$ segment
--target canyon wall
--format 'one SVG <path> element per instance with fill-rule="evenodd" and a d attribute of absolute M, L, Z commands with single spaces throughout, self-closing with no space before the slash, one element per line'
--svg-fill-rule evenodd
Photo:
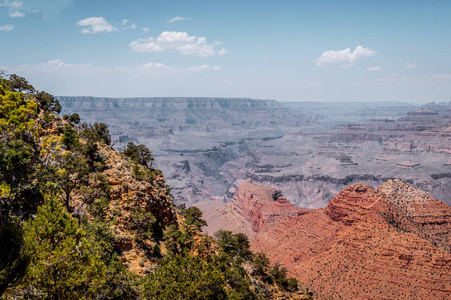
<path fill-rule="evenodd" d="M 279 263 L 287 268 L 290 274 L 313 289 L 318 299 L 448 299 L 451 295 L 451 283 L 450 222 L 451 208 L 423 192 L 397 180 L 390 180 L 375 190 L 370 185 L 357 183 L 347 187 L 331 200 L 325 209 L 306 210 L 292 206 L 279 197 L 273 197 L 279 194 L 278 190 L 257 186 L 247 181 L 238 188 L 233 201 L 228 204 L 228 208 L 222 211 L 222 220 L 226 220 L 228 211 L 238 212 L 248 223 L 248 228 L 254 232 L 252 244 L 253 250 L 266 253 L 272 262 Z M 222 225 L 227 229 L 227 222 Z"/>

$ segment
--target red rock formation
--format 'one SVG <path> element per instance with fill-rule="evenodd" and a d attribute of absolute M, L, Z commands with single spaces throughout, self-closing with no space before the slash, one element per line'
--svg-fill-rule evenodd
<path fill-rule="evenodd" d="M 302 214 L 305 210 L 294 206 L 284 198 L 280 192 L 272 188 L 253 185 L 250 179 L 248 179 L 241 184 L 232 200 L 232 206 L 235 206 L 237 210 L 239 210 L 241 215 L 251 222 L 253 232 L 260 232 L 262 228 L 267 228 L 281 217 L 288 217 Z"/>
<path fill-rule="evenodd" d="M 349 186 L 333 199 L 325 209 L 307 210 L 294 207 L 285 201 L 274 201 L 273 196 L 277 194 L 274 189 L 252 185 L 248 180 L 237 191 L 233 205 L 250 223 L 257 235 L 252 243 L 253 250 L 264 252 L 270 257 L 273 263 L 279 263 L 288 268 L 290 274 L 312 288 L 319 299 L 451 299 L 450 207 L 434 199 L 429 195 L 397 180 L 387 182 L 376 190 L 366 184 L 356 184 Z"/>

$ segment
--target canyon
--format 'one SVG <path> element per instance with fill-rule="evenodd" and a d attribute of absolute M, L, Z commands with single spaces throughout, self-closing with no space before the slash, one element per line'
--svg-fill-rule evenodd
<path fill-rule="evenodd" d="M 247 234 L 254 252 L 264 252 L 273 262 L 287 268 L 289 275 L 298 279 L 320 299 L 449 299 L 451 295 L 451 125 L 451 102 L 419 106 L 403 103 L 356 103 L 345 105 L 341 103 L 285 103 L 269 100 L 211 98 L 137 98 L 121 99 L 82 97 L 59 97 L 66 114 L 79 113 L 83 121 L 108 123 L 116 149 L 122 149 L 128 142 L 143 143 L 153 151 L 156 166 L 162 169 L 177 204 L 195 205 L 201 209 L 208 225 L 203 230 L 212 235 L 220 229 Z"/>
<path fill-rule="evenodd" d="M 231 201 L 223 207 L 206 215 L 208 220 L 215 219 L 214 225 L 229 230 L 237 230 L 251 236 L 251 248 L 257 252 L 264 252 L 274 262 L 286 267 L 290 275 L 295 277 L 314 291 L 318 299 L 448 299 L 451 295 L 451 207 L 435 199 L 431 195 L 398 180 L 390 180 L 374 190 L 370 185 L 358 183 L 347 187 L 332 199 L 324 209 L 303 209 L 290 204 L 277 189 L 255 185 L 248 179 L 241 184 Z M 209 226 L 207 230 L 216 230 Z"/>
<path fill-rule="evenodd" d="M 282 102 L 266 100 L 220 98 L 122 98 L 58 97 L 63 107 L 63 114 L 78 113 L 84 122 L 104 122 L 109 126 L 114 142 L 114 147 L 120 150 L 130 141 L 145 144 L 153 153 L 157 167 L 162 169 L 170 186 L 176 203 L 196 204 L 208 210 L 227 203 L 243 180 L 250 178 L 255 182 L 282 190 L 288 201 L 300 207 L 309 208 L 325 207 L 330 199 L 349 184 L 361 182 L 377 186 L 388 180 L 397 178 L 430 193 L 440 201 L 451 204 L 451 102 L 420 106 L 406 103 L 361 103 Z"/>

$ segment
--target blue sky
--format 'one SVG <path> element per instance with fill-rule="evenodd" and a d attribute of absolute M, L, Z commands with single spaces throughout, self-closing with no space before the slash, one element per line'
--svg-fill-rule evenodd
<path fill-rule="evenodd" d="M 267 1 L 263 0 L 193 1 L 45 0 L 0 0 L 0 68 L 25 77 L 37 88 L 58 95 L 121 97 L 156 96 L 191 96 L 244 97 L 293 101 L 392 101 L 429 102 L 451 101 L 451 23 L 451 1 L 430 0 L 390 1 L 363 0 L 355 1 Z"/>

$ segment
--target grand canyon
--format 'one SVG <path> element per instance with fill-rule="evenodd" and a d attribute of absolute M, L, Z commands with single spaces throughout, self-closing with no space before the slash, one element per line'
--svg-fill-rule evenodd
<path fill-rule="evenodd" d="M 89 97 L 59 97 L 66 114 L 78 112 L 83 119 L 91 122 L 102 121 L 109 125 L 116 147 L 120 148 L 130 141 L 147 145 L 154 153 L 156 165 L 162 169 L 172 190 L 176 204 L 195 205 L 201 209 L 209 225 L 203 229 L 211 235 L 221 229 L 247 234 L 253 251 L 266 253 L 271 260 L 287 268 L 289 273 L 311 289 L 319 299 L 448 299 L 451 295 L 451 223 L 451 103 L 434 103 L 418 106 L 406 103 L 356 103 L 349 105 L 326 103 L 285 103 L 269 100 L 209 98 L 177 98 L 101 99 Z"/>

